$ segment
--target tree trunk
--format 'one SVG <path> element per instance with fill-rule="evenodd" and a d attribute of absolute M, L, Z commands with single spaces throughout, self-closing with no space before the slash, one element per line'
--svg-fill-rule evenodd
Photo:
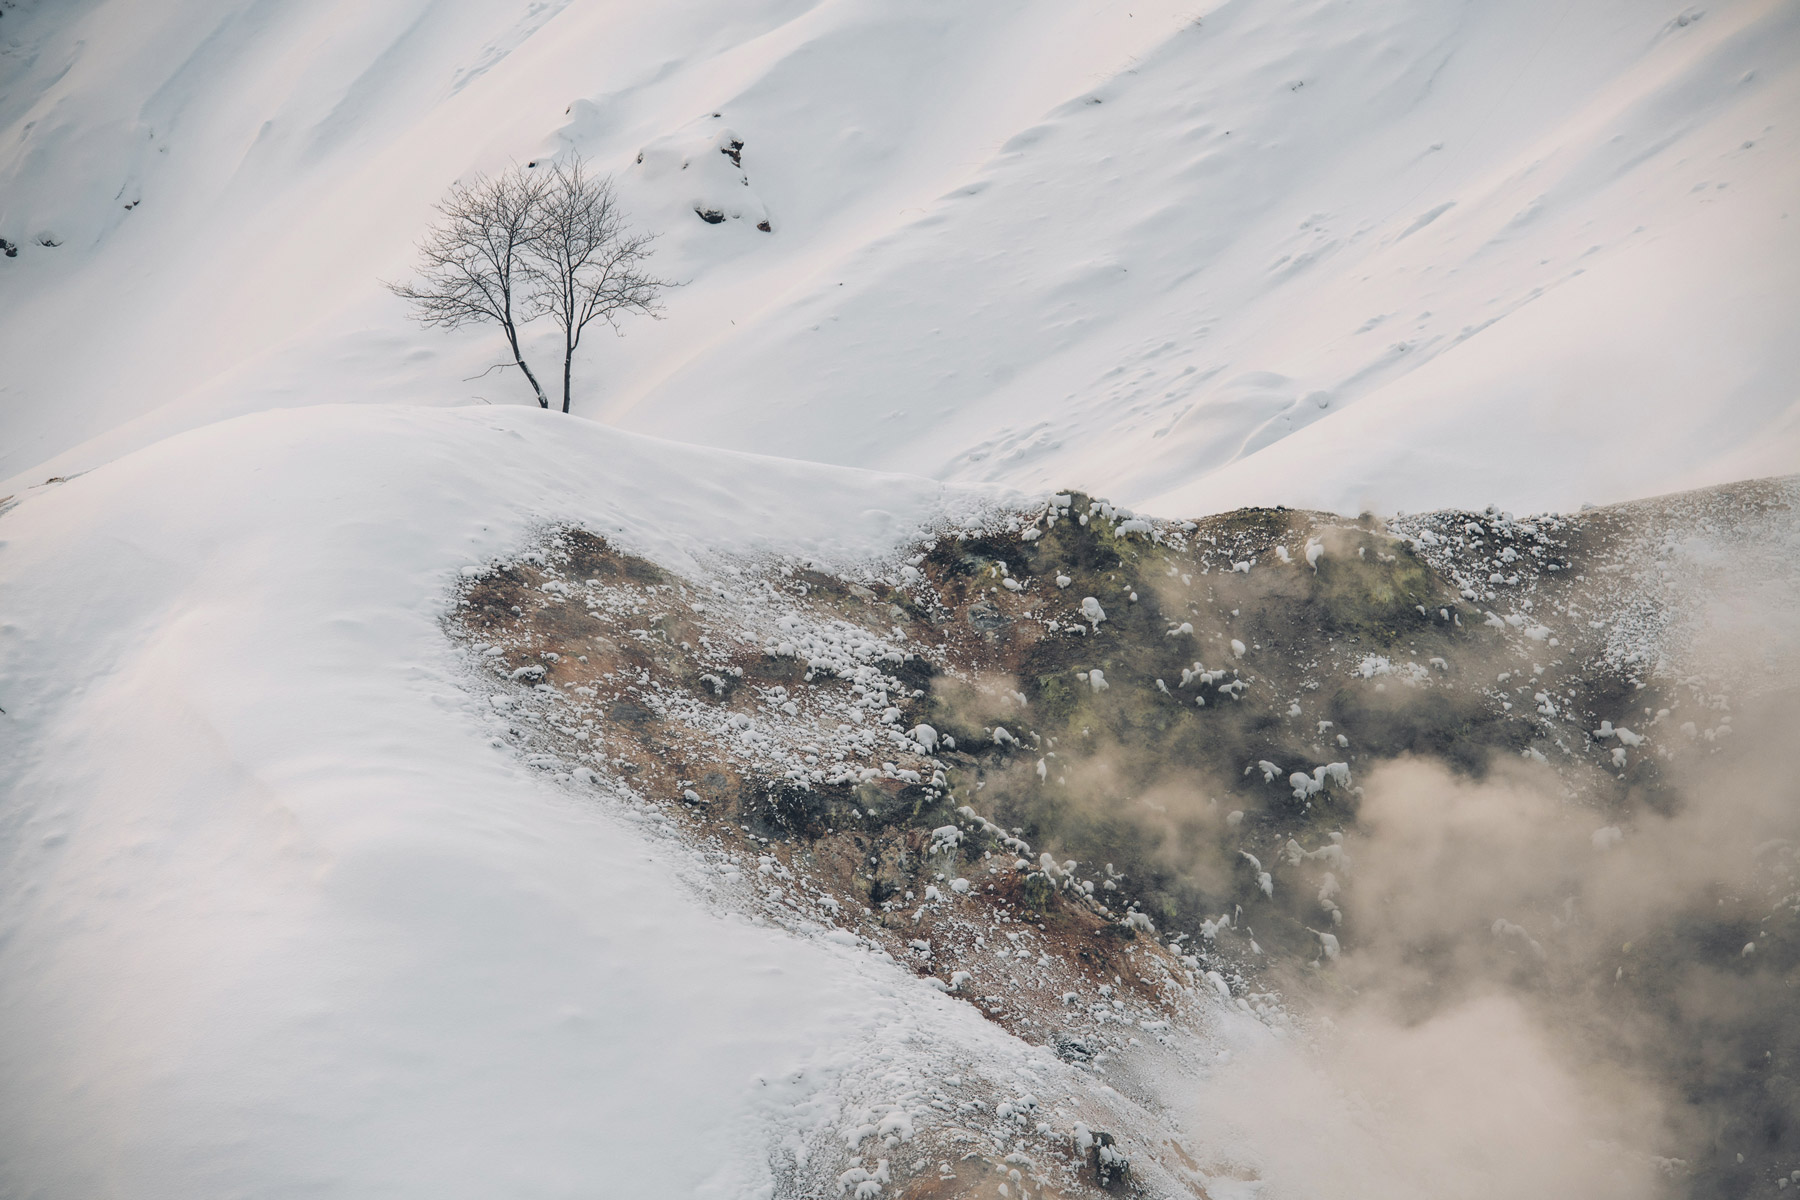
<path fill-rule="evenodd" d="M 563 377 L 563 401 L 562 412 L 566 414 L 570 412 L 571 406 L 571 373 L 573 352 L 575 347 L 574 340 L 565 336 L 565 353 Z"/>
<path fill-rule="evenodd" d="M 551 406 L 539 382 L 522 357 L 515 328 L 509 320 L 504 326 L 515 361 L 531 385 L 542 408 L 547 409 Z"/>

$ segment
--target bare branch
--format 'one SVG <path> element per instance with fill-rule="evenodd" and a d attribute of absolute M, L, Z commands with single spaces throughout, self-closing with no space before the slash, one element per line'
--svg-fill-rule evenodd
<path fill-rule="evenodd" d="M 661 312 L 660 293 L 677 284 L 650 274 L 644 265 L 651 256 L 654 237 L 629 230 L 610 178 L 591 175 L 579 157 L 553 167 L 539 210 L 539 218 L 525 256 L 539 305 L 564 332 L 564 412 L 570 411 L 572 360 L 586 326 L 603 319 L 617 331 L 621 317 L 634 313 L 657 317 Z"/>
<path fill-rule="evenodd" d="M 516 167 L 499 176 L 456 185 L 437 207 L 440 219 L 420 244 L 420 278 L 408 284 L 387 284 L 390 291 L 411 303 L 415 317 L 422 325 L 449 329 L 489 322 L 500 325 L 514 358 L 543 407 L 549 407 L 548 398 L 524 359 L 519 346 L 518 325 L 536 314 L 524 266 L 525 256 L 534 237 L 546 187 L 544 181 Z"/>

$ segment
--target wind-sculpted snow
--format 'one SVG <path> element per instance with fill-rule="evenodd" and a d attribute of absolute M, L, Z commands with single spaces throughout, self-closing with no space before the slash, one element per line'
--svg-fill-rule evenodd
<path fill-rule="evenodd" d="M 1217 4 L 934 3 L 894 7 L 781 0 L 669 5 L 451 2 L 269 7 L 229 0 L 38 2 L 9 7 L 0 39 L 0 233 L 18 253 L 0 260 L 0 475 L 34 484 L 221 416 L 295 404 L 529 402 L 489 339 L 417 331 L 380 282 L 404 278 L 434 202 L 456 178 L 578 151 L 618 181 L 635 225 L 662 233 L 656 269 L 680 281 L 665 320 L 596 346 L 578 368 L 576 412 L 646 432 L 792 457 L 1031 487 L 1081 485 L 1165 515 L 1280 502 L 1346 512 L 1441 507 L 1563 508 L 1790 470 L 1800 460 L 1790 383 L 1800 368 L 1787 318 L 1800 277 L 1796 127 L 1800 17 L 1775 0 L 1658 6 L 1632 0 L 1339 4 L 1278 0 Z M 543 355 L 555 337 L 540 329 L 525 349 Z"/>

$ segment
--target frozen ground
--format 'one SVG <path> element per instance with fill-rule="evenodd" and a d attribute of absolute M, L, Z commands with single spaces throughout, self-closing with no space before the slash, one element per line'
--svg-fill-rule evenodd
<path fill-rule="evenodd" d="M 483 338 L 419 333 L 377 281 L 403 276 L 430 203 L 458 175 L 577 148 L 620 178 L 630 207 L 664 236 L 662 267 L 685 281 L 664 322 L 599 345 L 583 364 L 580 413 L 637 430 L 813 460 L 1036 487 L 1078 485 L 1166 514 L 1277 500 L 1349 511 L 1495 503 L 1522 511 L 1612 500 L 1791 469 L 1800 458 L 1790 314 L 1800 268 L 1791 201 L 1800 182 L 1800 15 L 1784 0 L 1740 0 L 1701 7 L 1622 0 L 1359 4 L 1310 0 L 887 6 L 853 2 L 623 4 L 448 0 L 268 7 L 231 0 L 21 2 L 0 32 L 0 233 L 21 249 L 0 263 L 0 473 L 36 482 L 229 413 L 320 402 L 518 403 L 520 382 L 495 372 Z M 717 151 L 742 140 L 741 169 Z"/>

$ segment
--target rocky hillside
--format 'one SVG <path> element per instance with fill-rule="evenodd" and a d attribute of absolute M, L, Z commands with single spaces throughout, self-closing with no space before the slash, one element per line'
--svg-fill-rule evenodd
<path fill-rule="evenodd" d="M 1800 589 L 1795 570 L 1797 481 L 1790 477 L 1557 517 L 1443 511 L 1388 520 L 1255 508 L 1195 521 L 1152 521 L 1076 492 L 935 535 L 895 560 L 830 574 L 805 561 L 718 561 L 687 578 L 616 549 L 599 530 L 555 527 L 508 559 L 468 569 L 446 626 L 491 694 L 494 733 L 533 763 L 710 855 L 719 903 L 885 954 L 1068 1065 L 1067 1103 L 951 1088 L 922 1105 L 896 1106 L 789 1171 L 796 1195 L 833 1180 L 860 1195 L 1078 1195 L 1100 1186 L 1200 1195 L 1230 1164 L 1194 1162 L 1136 1080 L 1191 1066 L 1220 1007 L 1302 1033 L 1351 993 L 1376 992 L 1419 1014 L 1478 983 L 1526 996 L 1564 1037 L 1581 1037 L 1601 978 L 1636 1024 L 1670 1034 L 1647 1059 L 1642 1034 L 1590 1037 L 1591 1054 L 1648 1071 L 1675 1109 L 1661 1172 L 1693 1195 L 1732 1195 L 1795 1165 L 1800 1033 L 1777 999 L 1798 977 L 1793 844 L 1770 847 L 1704 912 L 1694 903 L 1639 921 L 1635 947 L 1598 954 L 1599 917 L 1559 940 L 1575 903 L 1567 880 L 1480 918 L 1480 962 L 1469 967 L 1466 928 L 1400 934 L 1375 894 L 1358 903 L 1358 848 L 1384 849 L 1365 813 L 1365 784 L 1391 766 L 1432 764 L 1451 788 L 1517 782 L 1576 811 L 1596 854 L 1697 803 L 1690 784 L 1735 750 L 1744 712 L 1791 700 Z M 1670 998 L 1669 979 L 1694 970 L 1736 972 L 1746 1003 L 1726 1016 Z M 1398 984 L 1357 974 L 1390 951 L 1412 968 Z"/>

